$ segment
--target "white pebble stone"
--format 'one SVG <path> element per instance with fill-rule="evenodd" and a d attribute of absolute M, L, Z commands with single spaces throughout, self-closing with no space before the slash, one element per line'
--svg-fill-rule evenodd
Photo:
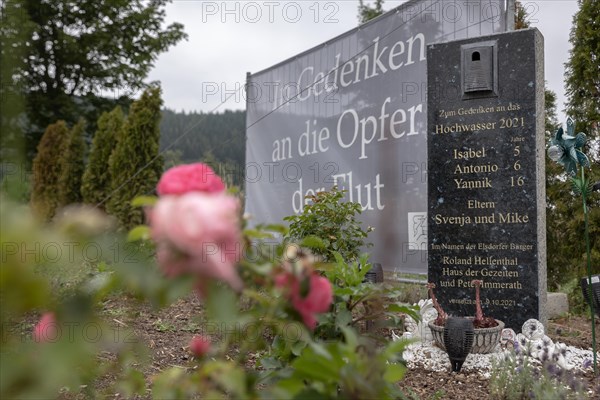
<path fill-rule="evenodd" d="M 551 358 L 556 353 L 559 358 L 558 363 L 561 368 L 583 370 L 584 361 L 593 359 L 591 349 L 585 350 L 566 345 L 558 342 L 554 343 L 545 333 L 544 327 L 538 320 L 530 319 L 523 324 L 521 333 L 516 334 L 513 329 L 504 329 L 501 338 L 501 345 L 510 349 L 509 342 L 515 342 L 522 351 L 529 346 L 533 357 L 541 357 L 545 354 Z M 451 368 L 448 355 L 430 340 L 408 344 L 403 353 L 403 357 L 409 369 L 422 368 L 429 371 L 439 372 L 447 371 Z M 494 353 L 488 354 L 469 354 L 462 367 L 462 371 L 466 373 L 477 373 L 481 379 L 489 379 L 491 375 L 492 364 L 494 360 L 498 360 L 509 354 L 508 350 L 502 351 L 500 344 Z M 410 336 L 417 339 L 426 337 L 427 321 L 435 315 L 430 300 L 420 302 L 423 321 L 410 326 L 409 332 L 405 332 L 402 337 Z M 397 341 L 400 337 L 394 333 L 392 338 Z"/>
<path fill-rule="evenodd" d="M 528 319 L 523 325 L 521 331 L 527 338 L 531 340 L 542 339 L 545 334 L 545 330 L 543 325 L 538 320 L 534 319 Z"/>

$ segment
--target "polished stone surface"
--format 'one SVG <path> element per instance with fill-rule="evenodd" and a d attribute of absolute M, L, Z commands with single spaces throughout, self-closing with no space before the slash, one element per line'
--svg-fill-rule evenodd
<path fill-rule="evenodd" d="M 440 303 L 448 314 L 456 316 L 475 316 L 475 289 L 471 280 L 483 280 L 481 295 L 484 314 L 504 321 L 509 328 L 519 329 L 525 320 L 534 318 L 546 323 L 545 172 L 544 119 L 543 38 L 535 28 L 466 40 L 429 45 L 428 52 L 428 279 L 437 285 L 435 292 Z"/>

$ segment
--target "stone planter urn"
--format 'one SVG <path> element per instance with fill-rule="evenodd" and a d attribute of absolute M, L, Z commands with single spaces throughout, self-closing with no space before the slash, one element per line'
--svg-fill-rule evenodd
<path fill-rule="evenodd" d="M 466 317 L 473 321 L 474 328 L 473 345 L 472 343 L 471 353 L 482 354 L 492 353 L 501 340 L 501 335 L 505 325 L 502 321 L 489 317 L 484 317 L 481 306 L 480 295 L 480 287 L 483 282 L 480 280 L 473 280 L 472 282 L 475 287 L 476 307 L 475 317 Z M 438 313 L 438 317 L 434 320 L 429 322 L 428 325 L 431 331 L 435 344 L 446 352 L 444 344 L 444 329 L 447 321 L 450 317 L 445 313 L 439 304 L 433 292 L 436 284 L 428 283 L 427 287 L 434 306 Z"/>
<path fill-rule="evenodd" d="M 474 330 L 473 343 L 471 349 L 471 353 L 480 354 L 486 354 L 494 352 L 496 346 L 500 343 L 502 330 L 504 329 L 505 323 L 499 320 L 495 320 L 498 324 L 497 326 L 488 328 L 475 328 Z M 435 324 L 435 321 L 430 321 L 428 325 L 432 333 L 434 343 L 443 350 L 446 351 L 444 344 L 444 326 L 439 326 Z M 469 319 L 473 319 L 471 316 Z"/>

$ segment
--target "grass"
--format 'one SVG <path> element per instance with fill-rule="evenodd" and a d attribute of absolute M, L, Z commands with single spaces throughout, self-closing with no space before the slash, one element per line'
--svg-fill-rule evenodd
<path fill-rule="evenodd" d="M 172 332 L 176 331 L 176 328 L 174 324 L 168 321 L 163 321 L 161 318 L 153 323 L 154 328 L 158 331 L 161 332 Z"/>
<path fill-rule="evenodd" d="M 398 300 L 403 303 L 414 304 L 423 299 L 427 299 L 428 297 L 427 289 L 425 285 L 427 281 L 427 277 L 419 274 L 397 273 L 393 273 L 386 276 L 387 282 L 391 283 L 401 291 L 402 295 Z M 419 281 L 423 283 L 403 282 L 401 280 Z"/>
<path fill-rule="evenodd" d="M 59 298 L 66 297 L 74 293 L 80 285 L 99 272 L 96 264 L 88 261 L 69 262 L 69 260 L 61 260 L 64 262 L 49 262 L 38 265 L 35 269 L 36 272 L 46 278 L 50 284 L 53 292 L 57 294 Z"/>

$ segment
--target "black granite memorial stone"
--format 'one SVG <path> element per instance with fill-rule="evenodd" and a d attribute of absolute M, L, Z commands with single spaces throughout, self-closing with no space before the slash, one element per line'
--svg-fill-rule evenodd
<path fill-rule="evenodd" d="M 482 280 L 482 305 L 484 314 L 504 321 L 507 327 L 519 330 L 526 319 L 535 318 L 546 324 L 545 302 L 546 298 L 545 229 L 544 118 L 543 38 L 536 28 L 471 39 L 428 45 L 428 280 L 435 283 L 438 300 L 447 313 L 457 316 L 473 316 L 475 312 L 473 279 Z"/>

